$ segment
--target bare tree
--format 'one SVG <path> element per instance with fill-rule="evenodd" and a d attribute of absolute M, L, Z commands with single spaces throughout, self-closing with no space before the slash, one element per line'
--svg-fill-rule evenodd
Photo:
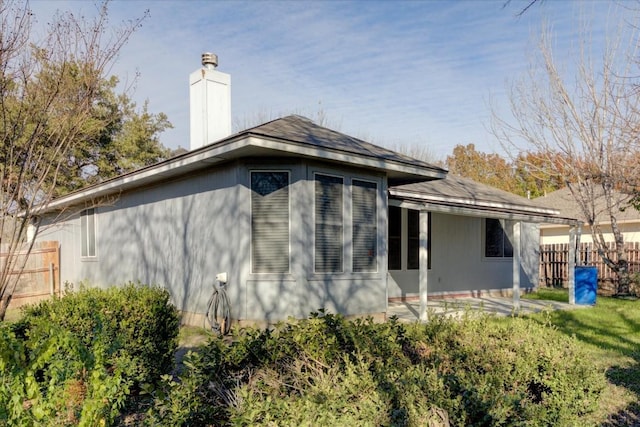
<path fill-rule="evenodd" d="M 575 64 L 575 73 L 562 74 L 558 57 L 553 54 L 550 32 L 544 30 L 539 47 L 539 63 L 532 62 L 529 75 L 511 87 L 510 96 L 511 118 L 501 118 L 493 108 L 492 131 L 514 158 L 519 154 L 532 151 L 549 158 L 543 159 L 542 164 L 555 164 L 559 161 L 564 163 L 557 168 L 558 178 L 566 183 L 580 208 L 601 258 L 616 274 L 618 279 L 617 294 L 629 293 L 630 277 L 623 236 L 617 221 L 620 212 L 629 205 L 631 189 L 637 187 L 640 174 L 640 163 L 636 162 L 640 146 L 638 135 L 640 123 L 640 99 L 634 91 L 638 78 L 632 77 L 636 64 L 637 37 L 633 26 L 624 26 L 629 31 L 624 38 L 621 31 L 614 40 L 609 40 L 601 57 L 594 57 L 589 52 L 591 45 L 589 37 L 583 34 L 581 48 Z M 610 222 L 614 241 L 613 250 L 608 247 L 600 222 Z M 538 166 L 531 161 L 527 166 L 534 172 Z M 605 206 L 603 213 L 598 211 L 601 205 Z"/>
<path fill-rule="evenodd" d="M 43 35 L 37 34 L 34 27 L 35 19 L 27 3 L 17 0 L 0 0 L 0 236 L 3 256 L 0 265 L 0 319 L 3 319 L 17 284 L 18 277 L 14 272 L 23 270 L 26 257 L 18 255 L 25 250 L 28 255 L 33 243 L 26 242 L 27 227 L 34 226 L 34 234 L 38 232 L 37 211 L 48 205 L 54 196 L 59 173 L 72 152 L 81 146 L 84 137 L 89 131 L 108 125 L 97 118 L 93 111 L 103 82 L 121 48 L 146 16 L 124 23 L 118 28 L 108 27 L 108 2 L 100 3 L 96 19 L 90 19 L 60 12 L 51 18 Z"/>

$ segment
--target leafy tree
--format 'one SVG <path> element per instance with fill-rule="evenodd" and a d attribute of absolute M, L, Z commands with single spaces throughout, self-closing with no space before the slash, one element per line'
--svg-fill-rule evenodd
<path fill-rule="evenodd" d="M 604 263 L 617 274 L 617 294 L 628 294 L 630 281 L 629 265 L 624 247 L 624 239 L 617 220 L 618 213 L 630 205 L 629 189 L 638 188 L 640 176 L 638 125 L 640 121 L 640 98 L 637 93 L 638 81 L 635 61 L 637 44 L 634 30 L 626 39 L 622 34 L 611 38 L 598 60 L 589 54 L 591 47 L 587 34 L 583 36 L 580 51 L 575 63 L 575 75 L 563 74 L 557 57 L 552 50 L 553 43 L 549 32 L 544 30 L 539 47 L 541 64 L 533 63 L 528 77 L 514 84 L 510 93 L 511 118 L 504 118 L 494 114 L 493 131 L 507 150 L 517 153 L 533 150 L 543 156 L 540 164 L 524 160 L 530 170 L 543 172 L 540 165 L 555 165 L 555 180 L 566 183 L 582 212 L 583 220 L 588 224 L 593 240 Z M 614 238 L 614 248 L 610 250 L 602 232 L 600 215 L 595 200 L 600 196 L 606 206 L 604 215 L 610 224 Z"/>
<path fill-rule="evenodd" d="M 465 146 L 459 144 L 454 148 L 452 154 L 446 158 L 445 164 L 451 174 L 468 178 L 487 185 L 517 194 L 521 193 L 521 189 L 516 179 L 512 166 L 506 159 L 495 153 L 485 153 L 477 151 L 474 144 L 469 144 Z"/>
<path fill-rule="evenodd" d="M 106 75 L 118 53 L 146 16 L 122 24 L 116 28 L 108 26 L 108 2 L 99 4 L 97 17 L 90 19 L 60 12 L 51 17 L 46 32 L 40 36 L 33 28 L 34 18 L 26 3 L 16 0 L 0 0 L 0 235 L 3 257 L 0 267 L 0 320 L 4 316 L 17 284 L 16 271 L 22 271 L 27 260 L 20 252 L 30 253 L 31 244 L 24 244 L 27 229 L 31 224 L 38 233 L 37 213 L 39 208 L 46 207 L 57 194 L 58 181 L 64 182 L 69 160 L 82 151 L 85 142 L 115 123 L 96 113 L 101 107 L 107 85 Z"/>
<path fill-rule="evenodd" d="M 524 153 L 519 153 L 513 164 L 515 176 L 519 187 L 518 194 L 523 195 L 529 198 L 536 198 L 564 187 L 564 183 L 558 172 L 562 169 L 564 163 L 561 154 L 529 152 Z"/>
<path fill-rule="evenodd" d="M 159 134 L 172 126 L 165 113 L 153 114 L 148 112 L 148 100 L 139 111 L 126 94 L 115 94 L 115 88 L 118 82 L 116 76 L 104 80 L 99 93 L 99 98 L 94 106 L 93 117 L 101 126 L 86 128 L 84 143 L 74 147 L 61 167 L 55 190 L 56 195 L 61 195 L 89 185 L 94 184 L 171 157 L 171 152 L 160 143 Z"/>

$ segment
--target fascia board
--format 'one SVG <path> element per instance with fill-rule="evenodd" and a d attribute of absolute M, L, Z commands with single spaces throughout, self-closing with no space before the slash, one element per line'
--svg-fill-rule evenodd
<path fill-rule="evenodd" d="M 487 201 L 479 201 L 462 198 L 458 198 L 454 197 L 429 195 L 422 193 L 403 191 L 395 189 L 389 189 L 390 195 L 401 198 L 405 198 L 427 202 L 455 205 L 464 205 L 483 208 L 509 210 L 525 212 L 544 215 L 558 215 L 560 211 L 552 209 L 537 208 L 529 206 Z"/>
<path fill-rule="evenodd" d="M 444 204 L 437 204 L 412 200 L 389 199 L 389 206 L 396 206 L 409 209 L 456 215 L 495 218 L 514 220 L 544 224 L 551 223 L 558 226 L 575 225 L 580 224 L 575 219 L 551 216 L 530 214 L 520 212 L 485 209 L 481 209 L 473 207 Z"/>
<path fill-rule="evenodd" d="M 640 225 L 640 220 L 618 220 L 616 224 L 621 225 L 636 224 Z M 608 221 L 603 221 L 598 223 L 601 226 L 610 227 L 612 222 Z M 588 227 L 588 223 L 584 221 L 580 220 L 575 220 L 583 224 L 583 226 Z M 557 226 L 552 225 L 548 225 L 544 227 L 547 228 L 553 228 Z"/>
<path fill-rule="evenodd" d="M 35 210 L 36 214 L 52 210 L 60 209 L 89 200 L 95 199 L 140 186 L 150 184 L 174 176 L 178 176 L 184 170 L 201 168 L 233 158 L 233 153 L 250 146 L 314 158 L 336 161 L 358 166 L 403 173 L 415 176 L 433 178 L 444 178 L 447 174 L 432 169 L 366 156 L 358 155 L 338 150 L 326 149 L 293 142 L 254 136 L 250 134 L 240 134 L 235 137 L 210 146 L 206 146 L 183 155 L 154 165 L 125 174 L 88 188 L 71 193 Z"/>
<path fill-rule="evenodd" d="M 86 200 L 94 199 L 120 192 L 126 189 L 152 183 L 171 176 L 179 175 L 181 169 L 187 169 L 198 164 L 208 165 L 220 162 L 225 160 L 224 155 L 240 148 L 244 145 L 241 140 L 233 140 L 223 145 L 218 145 L 190 153 L 117 177 L 100 184 L 77 191 L 53 201 L 45 206 L 39 208 L 36 212 L 54 210 L 76 204 Z"/>

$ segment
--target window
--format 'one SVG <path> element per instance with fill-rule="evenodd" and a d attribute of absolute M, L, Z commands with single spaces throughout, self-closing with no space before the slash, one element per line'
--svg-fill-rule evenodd
<path fill-rule="evenodd" d="M 407 266 L 407 270 L 415 270 L 419 269 L 420 243 L 420 212 L 417 210 L 408 210 L 407 221 L 408 219 L 408 243 Z M 426 213 L 428 225 L 427 226 L 427 269 L 431 269 L 431 212 Z"/>
<path fill-rule="evenodd" d="M 417 210 L 407 209 L 406 222 L 406 234 L 402 234 L 402 209 L 394 206 L 389 206 L 389 243 L 388 266 L 389 270 L 403 270 L 402 263 L 405 249 L 406 251 L 406 270 L 417 270 L 420 266 L 420 212 Z M 426 213 L 428 222 L 427 249 L 427 269 L 431 269 L 431 212 Z"/>
<path fill-rule="evenodd" d="M 289 273 L 289 172 L 283 171 L 251 171 L 251 241 L 252 273 Z"/>
<path fill-rule="evenodd" d="M 513 257 L 513 248 L 509 237 L 504 228 L 504 222 L 498 219 L 492 218 L 485 218 L 485 257 L 496 258 L 506 258 Z"/>
<path fill-rule="evenodd" d="M 377 187 L 376 183 L 357 180 L 352 180 L 352 215 L 353 249 L 353 272 L 377 272 Z"/>
<path fill-rule="evenodd" d="M 96 240 L 95 217 L 95 209 L 91 208 L 92 209 L 87 209 L 81 212 L 80 216 L 81 230 L 81 257 L 96 257 Z"/>
<path fill-rule="evenodd" d="M 388 270 L 401 270 L 402 266 L 402 235 L 401 208 L 396 206 L 389 206 L 388 225 L 388 242 L 389 247 L 388 256 Z"/>
<path fill-rule="evenodd" d="M 315 179 L 315 272 L 328 273 L 343 272 L 343 178 L 328 175 L 316 174 Z"/>

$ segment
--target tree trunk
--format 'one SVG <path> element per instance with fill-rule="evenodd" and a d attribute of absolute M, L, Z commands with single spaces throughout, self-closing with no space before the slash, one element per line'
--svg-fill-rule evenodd
<path fill-rule="evenodd" d="M 623 254 L 624 259 L 618 259 L 617 263 L 617 268 L 616 275 L 617 273 L 618 282 L 616 288 L 616 296 L 624 296 L 630 294 L 631 274 L 630 273 L 625 251 L 623 249 Z"/>

